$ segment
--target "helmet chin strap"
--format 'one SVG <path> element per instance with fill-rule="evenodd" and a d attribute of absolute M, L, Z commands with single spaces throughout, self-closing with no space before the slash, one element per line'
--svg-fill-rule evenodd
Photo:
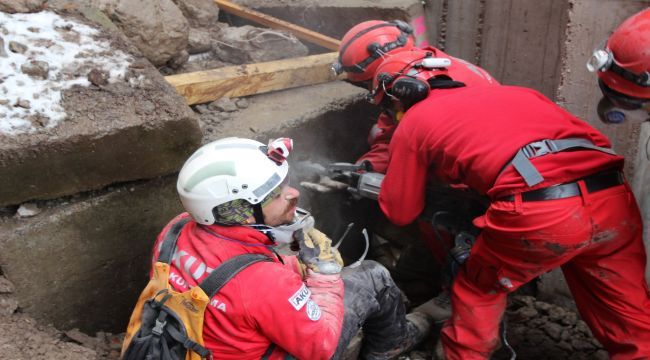
<path fill-rule="evenodd" d="M 261 202 L 260 203 L 254 204 L 253 207 L 253 213 L 255 220 L 256 224 L 265 225 Z"/>

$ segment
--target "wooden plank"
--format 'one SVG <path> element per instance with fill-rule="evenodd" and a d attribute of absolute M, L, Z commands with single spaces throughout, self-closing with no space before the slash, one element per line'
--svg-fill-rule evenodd
<path fill-rule="evenodd" d="M 304 40 L 318 45 L 330 50 L 338 51 L 340 41 L 322 34 L 288 22 L 256 11 L 251 9 L 245 8 L 226 0 L 214 0 L 220 9 L 235 15 L 275 29 L 285 30 L 291 33 L 297 37 Z"/>
<path fill-rule="evenodd" d="M 175 87 L 178 93 L 185 97 L 189 105 L 209 102 L 224 97 L 238 97 L 278 90 L 333 81 L 337 79 L 331 70 L 331 64 L 338 56 L 337 52 L 290 59 L 260 63 L 225 67 L 211 70 L 173 75 L 164 78 Z"/>

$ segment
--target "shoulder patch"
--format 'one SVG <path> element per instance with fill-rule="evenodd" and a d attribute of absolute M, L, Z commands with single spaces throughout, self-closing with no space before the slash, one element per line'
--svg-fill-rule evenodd
<path fill-rule="evenodd" d="M 306 309 L 307 315 L 308 316 L 310 320 L 315 321 L 319 320 L 321 316 L 321 312 L 320 308 L 317 303 L 310 299 L 307 303 Z"/>
<path fill-rule="evenodd" d="M 310 298 L 312 292 L 308 289 L 304 283 L 298 291 L 291 296 L 288 300 L 293 307 L 297 310 L 300 310 L 307 302 Z"/>

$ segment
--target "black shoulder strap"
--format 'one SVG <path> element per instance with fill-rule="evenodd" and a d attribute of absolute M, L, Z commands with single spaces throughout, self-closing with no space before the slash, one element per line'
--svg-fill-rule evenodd
<path fill-rule="evenodd" d="M 162 241 L 161 249 L 158 257 L 158 261 L 170 264 L 172 259 L 174 249 L 175 249 L 177 240 L 180 233 L 185 224 L 191 220 L 191 217 L 187 216 L 189 217 L 184 218 L 173 224 L 164 237 Z"/>
<path fill-rule="evenodd" d="M 210 275 L 199 284 L 200 288 L 204 291 L 208 298 L 212 298 L 224 285 L 243 269 L 255 263 L 263 261 L 272 261 L 269 256 L 262 254 L 243 254 L 234 257 L 224 262 L 210 273 Z"/>

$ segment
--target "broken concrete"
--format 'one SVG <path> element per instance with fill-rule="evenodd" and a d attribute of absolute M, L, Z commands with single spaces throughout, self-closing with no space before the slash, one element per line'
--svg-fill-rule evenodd
<path fill-rule="evenodd" d="M 398 0 L 356 1 L 336 0 L 324 2 L 319 2 L 311 0 L 271 0 L 267 1 L 247 0 L 236 0 L 235 3 L 246 7 L 278 18 L 334 38 L 339 39 L 352 27 L 358 23 L 366 20 L 383 19 L 389 20 L 396 19 L 402 20 L 412 23 L 415 29 L 416 43 L 420 45 L 426 45 L 428 40 L 424 18 L 424 10 L 422 1 L 412 0 Z M 251 23 L 221 11 L 220 18 L 225 21 L 238 25 Z M 325 51 L 321 47 L 308 44 L 312 51 Z"/>
<path fill-rule="evenodd" d="M 31 199 L 48 199 L 103 187 L 111 183 L 166 175 L 177 170 L 187 156 L 199 142 L 200 132 L 196 119 L 183 100 L 155 69 L 144 59 L 134 54 L 135 49 L 107 34 L 104 40 L 112 41 L 114 48 L 132 54 L 134 59 L 123 78 L 104 85 L 100 82 L 87 87 L 76 85 L 61 93 L 62 100 L 60 104 L 66 117 L 58 124 L 50 122 L 38 114 L 28 117 L 32 124 L 29 132 L 0 134 L 0 206 L 19 204 Z M 81 61 L 61 70 L 61 78 L 86 78 L 95 65 Z M 31 108 L 30 102 L 25 99 L 20 99 L 14 104 L 23 108 Z"/>
<path fill-rule="evenodd" d="M 162 66 L 171 59 L 176 57 L 187 48 L 189 28 L 187 21 L 177 6 L 170 0 L 143 0 L 139 1 L 121 0 L 118 4 L 112 17 L 113 21 L 138 48 L 146 58 L 156 66 Z"/>
<path fill-rule="evenodd" d="M 217 22 L 219 14 L 219 8 L 213 0 L 173 0 L 175 4 L 179 7 L 183 14 L 192 26 L 209 26 Z"/>
<path fill-rule="evenodd" d="M 562 47 L 557 44 L 563 44 L 569 6 L 567 0 L 557 0 L 540 2 L 535 0 L 512 0 L 493 2 L 466 0 L 455 1 L 433 0 L 426 5 L 427 27 L 433 44 L 437 45 L 451 55 L 467 60 L 484 68 L 503 84 L 531 87 L 541 92 L 551 99 L 555 98 L 562 62 Z"/>
<path fill-rule="evenodd" d="M 155 237 L 167 221 L 181 211 L 175 188 L 175 175 L 164 178 L 121 186 L 100 193 L 40 203 L 41 213 L 29 218 L 5 217 L 0 228 L 0 266 L 8 279 L 20 285 L 16 290 L 15 295 L 24 311 L 41 321 L 53 323 L 58 328 L 65 330 L 75 327 L 90 333 L 99 329 L 120 333 L 126 324 L 134 303 L 146 280 L 151 248 Z M 239 136 L 253 138 L 266 142 L 270 138 L 282 135 L 295 137 L 295 151 L 292 155 L 292 163 L 309 159 L 316 161 L 324 156 L 343 161 L 353 161 L 367 145 L 363 141 L 373 119 L 367 115 L 369 104 L 362 102 L 362 90 L 344 83 L 333 83 L 291 91 L 278 92 L 249 98 L 249 108 L 232 113 L 231 118 L 214 127 L 210 140 L 227 136 Z M 309 193 L 303 193 L 302 206 L 309 206 Z M 291 176 L 299 176 L 301 169 L 295 168 Z M 48 299 L 48 307 L 42 307 L 42 299 Z M 179 132 L 180 128 L 168 132 Z"/>
<path fill-rule="evenodd" d="M 306 46 L 301 43 L 294 35 L 281 31 L 254 27 L 248 25 L 240 27 L 229 27 L 222 30 L 219 39 L 213 41 L 214 52 L 221 61 L 237 64 L 242 64 L 271 61 L 276 60 L 306 56 L 309 52 Z"/>
<path fill-rule="evenodd" d="M 0 11 L 10 13 L 28 13 L 41 11 L 46 0 L 4 0 L 0 2 Z"/>

